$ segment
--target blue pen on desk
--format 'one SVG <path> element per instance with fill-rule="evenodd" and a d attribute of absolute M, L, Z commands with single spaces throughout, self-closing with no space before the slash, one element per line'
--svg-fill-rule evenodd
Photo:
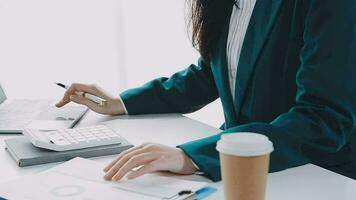
<path fill-rule="evenodd" d="M 91 94 L 84 92 L 80 92 L 76 91 L 75 94 L 81 96 L 82 96 L 96 103 L 101 106 L 105 106 L 107 104 L 107 100 L 103 99 L 92 94 Z M 65 89 L 69 89 L 67 88 L 69 87 L 61 83 L 54 83 L 57 85 Z"/>

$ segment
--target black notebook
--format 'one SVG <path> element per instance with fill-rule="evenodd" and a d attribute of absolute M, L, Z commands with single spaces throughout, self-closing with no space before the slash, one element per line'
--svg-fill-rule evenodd
<path fill-rule="evenodd" d="M 17 163 L 19 167 L 22 167 L 49 163 L 66 161 L 76 157 L 88 158 L 92 157 L 96 157 L 109 155 L 118 154 L 127 149 L 133 146 L 126 140 L 122 138 L 122 142 L 119 144 L 109 145 L 82 149 L 66 151 L 59 152 L 40 148 L 34 146 L 26 137 L 22 136 L 20 137 L 5 139 L 6 149 L 11 155 Z"/>

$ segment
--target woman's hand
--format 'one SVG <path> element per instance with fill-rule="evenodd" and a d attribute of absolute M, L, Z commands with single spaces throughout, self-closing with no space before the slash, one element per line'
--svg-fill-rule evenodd
<path fill-rule="evenodd" d="M 120 99 L 112 97 L 103 90 L 97 86 L 95 85 L 90 85 L 77 83 L 73 83 L 67 90 L 64 95 L 64 96 L 61 101 L 56 104 L 57 107 L 61 107 L 72 101 L 73 102 L 80 104 L 85 105 L 95 112 L 102 114 L 113 115 L 118 115 L 125 114 L 124 107 L 121 102 Z M 77 92 L 84 92 L 92 94 L 104 99 L 108 101 L 107 102 L 105 106 L 101 106 L 94 102 L 82 96 L 79 96 L 74 93 Z"/>
<path fill-rule="evenodd" d="M 123 178 L 127 174 L 127 179 L 132 179 L 140 176 L 144 174 L 159 171 L 169 171 L 174 173 L 183 174 L 193 174 L 197 169 L 193 164 L 191 160 L 181 149 L 157 144 L 152 144 L 148 143 L 135 147 L 131 148 L 123 152 L 111 163 L 103 170 L 107 173 L 104 177 L 107 180 L 112 180 L 117 181 Z M 139 167 L 139 169 L 133 171 L 133 169 Z"/>

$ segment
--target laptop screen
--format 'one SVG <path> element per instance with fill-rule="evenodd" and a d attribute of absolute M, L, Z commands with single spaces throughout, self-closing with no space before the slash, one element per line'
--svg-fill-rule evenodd
<path fill-rule="evenodd" d="M 4 102 L 6 100 L 6 96 L 4 91 L 1 86 L 0 84 L 0 104 Z"/>

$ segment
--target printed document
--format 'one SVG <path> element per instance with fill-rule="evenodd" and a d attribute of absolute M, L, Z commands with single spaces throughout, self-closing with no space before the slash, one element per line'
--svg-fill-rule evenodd
<path fill-rule="evenodd" d="M 38 174 L 32 175 L 10 182 L 0 185 L 0 196 L 9 199 L 26 199 L 30 200 L 47 199 L 89 200 L 104 199 L 111 200 L 123 199 L 121 200 L 138 199 L 142 200 L 173 199 L 184 199 L 182 198 L 177 198 L 177 194 L 183 190 L 190 190 L 194 192 L 205 187 L 208 183 L 183 180 L 169 177 L 160 176 L 156 174 L 148 174 L 133 180 L 123 180 L 119 182 L 110 182 L 103 179 L 104 173 L 102 170 L 104 166 L 97 162 L 81 158 L 76 158 L 43 172 Z"/>

